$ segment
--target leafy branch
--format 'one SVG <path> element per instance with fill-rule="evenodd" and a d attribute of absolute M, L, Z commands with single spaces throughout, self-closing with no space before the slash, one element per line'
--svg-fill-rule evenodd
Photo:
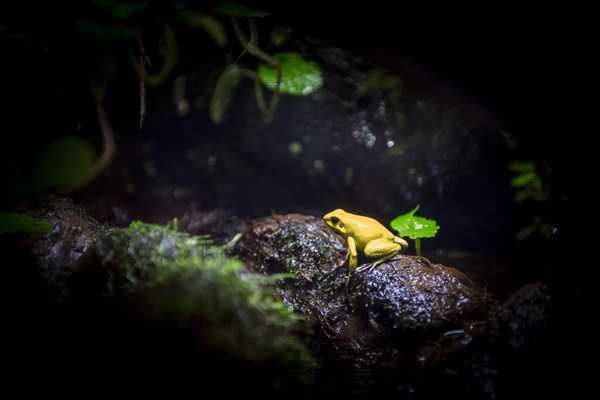
<path fill-rule="evenodd" d="M 510 163 L 508 167 L 510 171 L 516 174 L 510 181 L 510 186 L 516 190 L 515 195 L 515 202 L 520 204 L 529 199 L 535 202 L 537 208 L 540 208 L 549 198 L 551 191 L 551 184 L 546 180 L 542 179 L 542 175 L 537 171 L 541 171 L 546 177 L 550 175 L 552 171 L 549 167 L 539 168 L 535 162 L 531 161 L 515 161 Z M 517 232 L 515 237 L 518 242 L 522 241 L 536 233 L 540 233 L 544 238 L 549 239 L 552 235 L 553 225 L 541 215 L 544 212 L 540 210 L 540 214 L 534 216 L 530 223 Z"/>
<path fill-rule="evenodd" d="M 210 113 L 211 118 L 214 123 L 221 123 L 228 108 L 232 102 L 233 94 L 241 82 L 241 78 L 249 78 L 254 82 L 255 96 L 258 108 L 267 121 L 271 120 L 278 106 L 280 94 L 299 95 L 307 95 L 319 89 L 323 83 L 322 71 L 316 64 L 304 60 L 301 55 L 295 52 L 286 52 L 273 55 L 267 53 L 259 47 L 259 39 L 257 26 L 253 18 L 267 16 L 266 12 L 252 8 L 233 2 L 229 2 L 217 7 L 214 11 L 229 15 L 234 33 L 243 49 L 241 53 L 234 62 L 226 66 L 218 80 L 211 100 Z M 279 26 L 273 31 L 270 37 L 271 43 L 278 47 L 282 45 L 291 33 L 291 29 Z M 257 71 L 252 70 L 238 65 L 238 61 L 246 54 L 253 56 L 263 63 L 259 65 Z M 246 18 L 248 23 L 249 38 L 242 29 L 238 21 L 240 17 Z M 263 85 L 272 91 L 269 103 L 265 99 Z"/>

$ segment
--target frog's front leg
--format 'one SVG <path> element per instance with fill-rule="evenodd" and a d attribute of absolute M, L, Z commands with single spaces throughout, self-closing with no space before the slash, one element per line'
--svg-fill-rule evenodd
<path fill-rule="evenodd" d="M 347 239 L 348 247 L 349 271 L 349 275 L 356 269 L 357 261 L 357 252 L 356 243 L 353 237 L 349 235 Z"/>

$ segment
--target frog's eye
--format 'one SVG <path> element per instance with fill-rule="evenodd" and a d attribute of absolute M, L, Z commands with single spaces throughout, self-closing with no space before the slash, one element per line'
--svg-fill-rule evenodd
<path fill-rule="evenodd" d="M 331 219 L 331 222 L 335 225 L 337 225 L 340 221 L 338 217 L 333 216 Z"/>

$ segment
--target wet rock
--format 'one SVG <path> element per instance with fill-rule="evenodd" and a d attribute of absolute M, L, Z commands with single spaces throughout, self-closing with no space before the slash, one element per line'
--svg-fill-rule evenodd
<path fill-rule="evenodd" d="M 358 397 L 392 392 L 403 397 L 436 396 L 448 393 L 467 393 L 476 397 L 491 398 L 515 392 L 511 385 L 515 379 L 529 384 L 522 371 L 539 368 L 536 355 L 545 354 L 544 335 L 551 313 L 551 297 L 542 282 L 526 285 L 501 302 L 456 269 L 400 254 L 372 269 L 347 276 L 346 243 L 317 217 L 298 214 L 277 215 L 233 223 L 219 223 L 219 214 L 193 215 L 186 220 L 187 227 L 229 237 L 233 226 L 241 227 L 241 239 L 226 251 L 239 258 L 250 272 L 273 276 L 263 281 L 250 274 L 241 280 L 238 272 L 242 265 L 225 255 L 224 248 L 171 228 L 138 224 L 126 229 L 110 228 L 91 219 L 82 208 L 66 200 L 55 200 L 32 211 L 32 215 L 47 218 L 56 228 L 48 234 L 28 238 L 42 285 L 60 293 L 68 308 L 53 306 L 49 318 L 58 314 L 70 322 L 54 336 L 63 346 L 73 337 L 65 330 L 80 329 L 81 319 L 71 319 L 75 315 L 86 315 L 84 333 L 98 330 L 107 341 L 94 355 L 133 352 L 143 360 L 149 348 L 169 363 L 191 350 L 191 359 L 208 357 L 226 367 L 234 359 L 238 373 L 264 362 L 279 369 L 287 356 L 293 355 L 292 371 L 304 371 L 311 357 L 293 332 L 306 334 L 306 330 L 289 311 L 301 314 L 314 326 L 314 333 L 308 337 L 311 349 L 323 363 L 309 389 L 306 379 L 300 385 L 302 389 Z M 269 289 L 288 309 L 272 307 L 273 303 L 258 301 Z M 132 347 L 128 341 L 151 331 L 158 342 L 144 340 Z M 166 338 L 175 339 L 178 345 L 155 346 Z M 286 384 L 297 385 L 299 381 L 287 375 Z M 271 359 L 274 348 L 283 358 Z M 283 316 L 284 325 L 274 324 Z"/>
<path fill-rule="evenodd" d="M 36 204 L 30 204 L 20 207 L 33 216 L 45 219 L 51 223 L 53 227 L 52 231 L 44 234 L 33 234 L 21 239 L 21 245 L 31 247 L 31 257 L 38 270 L 43 287 L 49 290 L 56 299 L 65 299 L 70 293 L 67 281 L 74 273 L 80 261 L 87 253 L 91 245 L 102 235 L 112 229 L 107 225 L 98 222 L 88 214 L 83 206 L 74 204 L 71 199 L 52 199 Z"/>
<path fill-rule="evenodd" d="M 320 371 L 322 383 L 333 391 L 344 390 L 358 397 L 390 390 L 402 395 L 442 395 L 444 390 L 440 383 L 449 380 L 447 387 L 459 394 L 464 389 L 477 396 L 495 397 L 502 386 L 515 376 L 509 372 L 516 370 L 510 363 L 522 356 L 517 349 L 527 349 L 543 332 L 549 315 L 550 299 L 543 284 L 528 285 L 515 293 L 504 303 L 492 297 L 486 289 L 476 285 L 457 269 L 438 264 L 429 265 L 421 260 L 400 254 L 370 270 L 353 274 L 347 280 L 346 244 L 318 218 L 294 214 L 272 216 L 255 220 L 247 227 L 242 238 L 232 251 L 240 257 L 251 270 L 265 274 L 284 273 L 293 275 L 278 286 L 277 295 L 294 310 L 301 313 L 316 325 L 311 343 L 314 350 L 326 363 Z M 512 359 L 508 364 L 503 358 L 508 345 Z M 505 367 L 509 373 L 499 373 Z"/>
<path fill-rule="evenodd" d="M 239 254 L 251 271 L 273 274 L 291 272 L 303 276 L 306 281 L 311 282 L 330 273 L 343 262 L 345 255 L 344 242 L 317 218 L 300 214 L 288 214 L 286 215 L 276 215 L 251 221 L 243 233 L 243 237 L 237 244 L 233 253 Z"/>
<path fill-rule="evenodd" d="M 509 296 L 499 311 L 495 316 L 494 327 L 491 333 L 493 341 L 499 341 L 517 349 L 522 348 L 527 348 L 529 344 L 534 343 L 543 335 L 551 316 L 552 302 L 548 287 L 544 284 L 540 282 L 527 284 L 522 287 Z"/>
<path fill-rule="evenodd" d="M 14 292 L 7 296 L 11 306 L 5 323 L 10 326 L 9 337 L 15 351 L 5 352 L 5 361 L 15 365 L 23 359 L 40 367 L 44 377 L 57 379 L 55 372 L 98 385 L 103 375 L 94 375 L 97 370 L 108 363 L 115 378 L 104 385 L 129 385 L 139 379 L 166 386 L 189 387 L 197 385 L 198 379 L 226 394 L 238 387 L 223 387 L 231 378 L 230 374 L 238 375 L 237 384 L 251 388 L 250 393 L 302 392 L 311 381 L 316 363 L 304 340 L 310 328 L 306 321 L 293 314 L 272 297 L 271 281 L 260 275 L 248 273 L 241 262 L 224 254 L 224 248 L 205 236 L 193 236 L 170 227 L 137 222 L 126 228 L 110 228 L 95 221 L 86 214 L 84 209 L 67 200 L 49 200 L 28 213 L 49 220 L 55 228 L 49 234 L 24 237 L 21 245 L 32 253 L 33 257 L 15 261 L 14 268 L 26 268 L 28 259 L 32 262 L 32 275 L 23 277 L 28 293 L 22 294 Z M 38 377 L 38 370 L 29 372 L 31 377 Z M 55 368 L 56 359 L 66 366 Z"/>
<path fill-rule="evenodd" d="M 280 295 L 283 301 L 315 323 L 328 344 L 317 346 L 333 357 L 345 359 L 354 366 L 373 367 L 397 358 L 399 352 L 405 357 L 411 358 L 415 364 L 429 362 L 434 353 L 424 356 L 420 349 L 430 341 L 443 337 L 443 342 L 448 342 L 449 332 L 464 331 L 477 334 L 497 303 L 483 289 L 476 286 L 457 270 L 437 264 L 430 266 L 417 259 L 399 255 L 369 271 L 353 274 L 347 282 L 347 268 L 344 264 L 346 249 L 344 241 L 330 230 L 319 218 L 297 215 L 281 215 L 256 220 L 236 246 L 236 252 L 251 270 L 263 273 L 291 273 L 296 278 L 287 280 L 280 286 Z M 445 350 L 453 347 L 445 344 Z"/>

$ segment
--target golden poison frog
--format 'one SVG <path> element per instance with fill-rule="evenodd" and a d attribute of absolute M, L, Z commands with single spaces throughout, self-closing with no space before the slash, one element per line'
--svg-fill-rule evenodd
<path fill-rule="evenodd" d="M 335 231 L 341 235 L 347 240 L 348 246 L 349 268 L 349 274 L 356 270 L 357 262 L 357 251 L 362 251 L 366 257 L 378 259 L 372 263 L 362 266 L 356 271 L 360 272 L 369 269 L 389 259 L 408 246 L 408 243 L 403 239 L 395 235 L 376 220 L 368 217 L 352 214 L 341 209 L 337 209 L 323 216 L 324 222 Z"/>

